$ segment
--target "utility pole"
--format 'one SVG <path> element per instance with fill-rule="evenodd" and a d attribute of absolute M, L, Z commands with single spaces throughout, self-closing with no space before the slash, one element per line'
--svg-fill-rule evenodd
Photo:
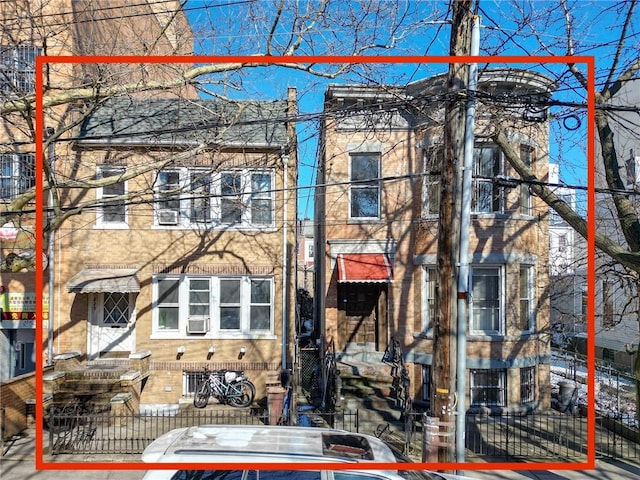
<path fill-rule="evenodd" d="M 464 64 L 450 63 L 447 81 L 447 98 L 445 108 L 444 151 L 440 185 L 440 213 L 438 234 L 436 316 L 434 327 L 432 375 L 432 414 L 440 421 L 440 433 L 453 434 L 449 426 L 453 423 L 456 395 L 465 395 L 465 392 L 456 392 L 457 348 L 457 264 L 459 257 L 460 222 L 462 183 L 462 173 L 461 164 L 464 156 L 465 108 L 468 74 L 468 66 Z M 472 0 L 452 0 L 451 4 L 452 14 L 450 48 L 449 55 L 454 56 L 466 56 L 470 55 L 472 9 Z M 438 462 L 449 463 L 453 461 L 454 443 L 450 441 L 438 450 Z M 442 436 L 446 438 L 452 440 L 451 436 Z"/>

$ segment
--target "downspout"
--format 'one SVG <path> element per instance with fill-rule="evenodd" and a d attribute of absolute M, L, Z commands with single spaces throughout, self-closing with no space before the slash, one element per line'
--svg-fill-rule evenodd
<path fill-rule="evenodd" d="M 288 199 L 287 185 L 289 158 L 287 154 L 282 154 L 283 172 L 283 219 L 282 223 L 283 233 L 283 241 L 282 284 L 282 337 L 282 370 L 287 371 L 287 359 L 288 345 L 287 336 L 288 332 L 287 325 L 288 312 L 287 303 L 287 296 L 289 280 L 287 276 L 288 265 L 287 222 L 287 217 L 288 213 L 287 209 Z"/>

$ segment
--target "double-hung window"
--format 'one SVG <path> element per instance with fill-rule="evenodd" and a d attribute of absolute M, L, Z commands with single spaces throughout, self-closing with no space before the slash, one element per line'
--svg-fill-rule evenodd
<path fill-rule="evenodd" d="M 35 157 L 31 154 L 0 154 L 0 199 L 7 201 L 15 198 L 35 185 Z"/>
<path fill-rule="evenodd" d="M 430 266 L 424 268 L 423 299 L 422 326 L 421 330 L 423 335 L 429 333 L 432 329 L 434 324 L 436 313 L 436 286 L 437 282 L 436 275 L 436 268 Z"/>
<path fill-rule="evenodd" d="M 35 85 L 35 58 L 42 52 L 40 48 L 29 45 L 19 45 L 17 46 L 0 46 L 0 91 L 10 94 L 19 95 L 33 92 Z"/>
<path fill-rule="evenodd" d="M 164 278 L 157 281 L 155 296 L 156 298 L 157 322 L 156 326 L 158 330 L 169 331 L 179 331 L 180 318 L 179 303 L 180 280 L 176 278 Z"/>
<path fill-rule="evenodd" d="M 355 219 L 378 219 L 380 215 L 380 153 L 351 153 L 350 158 L 350 218 Z"/>
<path fill-rule="evenodd" d="M 476 333 L 488 335 L 494 335 L 503 333 L 502 282 L 502 271 L 501 267 L 473 267 L 471 271 L 471 289 L 472 293 L 471 302 L 471 327 L 472 333 Z"/>
<path fill-rule="evenodd" d="M 504 207 L 504 188 L 499 186 L 495 181 L 496 177 L 503 174 L 503 165 L 501 152 L 497 146 L 493 145 L 477 145 L 474 149 L 474 170 L 472 206 L 472 211 L 479 213 L 499 213 L 503 211 Z"/>
<path fill-rule="evenodd" d="M 156 220 L 158 225 L 179 225 L 181 218 L 181 195 L 180 191 L 182 186 L 180 170 L 164 170 L 159 172 L 156 181 Z"/>
<path fill-rule="evenodd" d="M 109 184 L 101 186 L 97 190 L 97 196 L 101 201 L 97 213 L 96 224 L 100 226 L 118 226 L 126 224 L 126 202 L 124 197 L 126 194 L 126 181 L 119 180 L 126 171 L 124 167 L 109 167 L 105 166 L 98 169 L 98 179 L 108 179 Z"/>
<path fill-rule="evenodd" d="M 523 332 L 530 332 L 534 330 L 534 280 L 533 276 L 534 270 L 532 265 L 520 265 L 519 280 L 519 299 L 520 305 L 518 321 L 518 327 Z"/>
<path fill-rule="evenodd" d="M 154 334 L 157 338 L 190 336 L 195 335 L 211 338 L 271 338 L 273 334 L 274 296 L 273 278 L 269 277 L 237 276 L 182 275 L 180 276 L 163 276 L 154 278 Z"/>
<path fill-rule="evenodd" d="M 423 204 L 422 213 L 423 217 L 433 217 L 438 215 L 440 202 L 440 174 L 444 152 L 442 147 L 428 149 L 424 152 L 423 161 L 424 165 L 423 186 Z"/>
<path fill-rule="evenodd" d="M 506 369 L 472 369 L 470 372 L 470 386 L 471 404 L 475 406 L 506 406 Z"/>
<path fill-rule="evenodd" d="M 195 170 L 189 172 L 189 179 L 190 183 L 189 187 L 190 203 L 190 222 L 195 223 L 207 223 L 211 221 L 211 174 L 206 171 L 201 171 Z"/>

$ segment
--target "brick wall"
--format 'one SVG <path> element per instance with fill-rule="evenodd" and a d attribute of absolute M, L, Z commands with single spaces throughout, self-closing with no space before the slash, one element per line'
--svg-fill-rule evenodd
<path fill-rule="evenodd" d="M 35 372 L 28 374 L 22 375 L 6 381 L 0 384 L 0 404 L 2 419 L 2 441 L 7 440 L 23 431 L 27 426 L 26 400 L 31 399 L 35 397 Z"/>

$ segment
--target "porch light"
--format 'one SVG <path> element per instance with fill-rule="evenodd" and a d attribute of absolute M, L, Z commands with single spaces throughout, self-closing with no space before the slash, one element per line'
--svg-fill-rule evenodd
<path fill-rule="evenodd" d="M 208 349 L 208 353 L 211 354 L 215 353 L 215 346 L 211 345 Z"/>
<path fill-rule="evenodd" d="M 185 352 L 185 347 L 183 346 L 179 346 L 177 349 L 177 353 L 180 355 L 184 354 Z"/>

